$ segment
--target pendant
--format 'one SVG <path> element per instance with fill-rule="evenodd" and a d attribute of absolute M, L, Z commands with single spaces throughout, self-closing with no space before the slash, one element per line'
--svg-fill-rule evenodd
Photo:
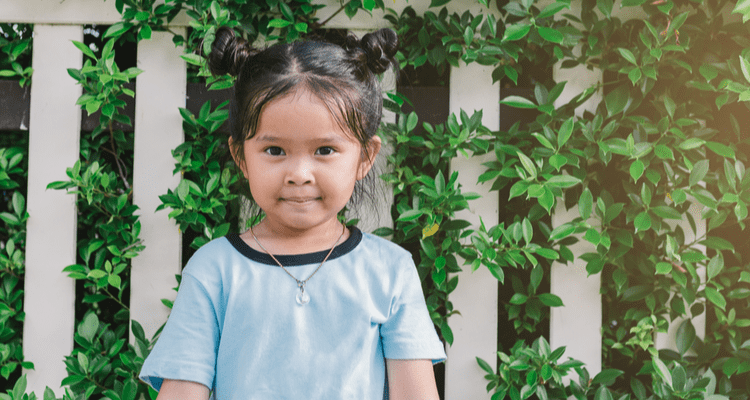
<path fill-rule="evenodd" d="M 310 296 L 302 289 L 296 296 L 296 300 L 298 304 L 303 305 L 304 305 L 310 302 Z"/>

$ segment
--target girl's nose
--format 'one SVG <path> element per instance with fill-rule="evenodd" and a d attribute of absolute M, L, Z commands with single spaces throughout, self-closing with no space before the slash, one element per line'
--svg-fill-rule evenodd
<path fill-rule="evenodd" d="M 286 182 L 290 185 L 299 185 L 308 184 L 313 182 L 313 169 L 310 160 L 304 159 L 298 159 L 291 162 L 288 170 L 287 171 Z"/>

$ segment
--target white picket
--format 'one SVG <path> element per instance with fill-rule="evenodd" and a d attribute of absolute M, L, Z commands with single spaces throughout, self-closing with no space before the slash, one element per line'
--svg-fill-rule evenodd
<path fill-rule="evenodd" d="M 154 212 L 161 203 L 159 196 L 176 187 L 180 181 L 180 176 L 173 174 L 175 161 L 170 151 L 184 142 L 181 117 L 178 108 L 186 105 L 187 70 L 185 62 L 180 57 L 184 48 L 173 45 L 171 33 L 154 32 L 151 39 L 139 42 L 137 67 L 144 71 L 136 80 L 136 103 L 133 186 L 133 199 L 139 210 L 141 229 L 141 239 L 146 247 L 132 262 L 131 281 L 131 319 L 140 322 L 149 340 L 169 315 L 169 310 L 160 300 L 164 298 L 174 300 L 176 293 L 172 290 L 177 284 L 174 275 L 181 273 L 181 236 L 175 221 L 168 218 L 169 210 Z M 180 30 L 182 35 L 186 36 L 185 28 L 172 28 Z M 131 334 L 130 341 L 134 344 L 134 338 Z"/>
<path fill-rule="evenodd" d="M 28 374 L 28 387 L 41 395 L 46 385 L 54 389 L 59 397 L 63 394 L 58 385 L 67 375 L 63 362 L 64 356 L 69 356 L 73 348 L 75 282 L 62 272 L 63 268 L 76 262 L 76 218 L 75 196 L 59 190 L 45 190 L 49 182 L 69 180 L 65 171 L 78 160 L 81 119 L 81 110 L 76 104 L 82 88 L 66 73 L 66 68 L 82 68 L 82 54 L 70 41 L 81 41 L 83 36 L 82 25 L 47 25 L 37 24 L 34 28 L 33 66 L 34 70 L 31 98 L 29 137 L 29 160 L 27 206 L 28 212 L 24 309 L 25 315 L 23 338 L 25 359 L 34 363 L 34 371 L 23 371 Z"/>

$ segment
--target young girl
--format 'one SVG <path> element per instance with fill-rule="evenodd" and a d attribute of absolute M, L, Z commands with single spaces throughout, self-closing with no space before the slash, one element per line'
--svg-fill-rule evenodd
<path fill-rule="evenodd" d="M 432 365 L 447 358 L 427 311 L 418 275 L 410 254 L 395 244 L 352 227 L 348 229 L 336 218 L 352 197 L 355 185 L 369 173 L 381 145 L 377 132 L 383 107 L 378 75 L 396 61 L 397 34 L 388 28 L 364 36 L 361 41 L 351 36 L 344 47 L 316 40 L 275 45 L 258 52 L 227 28 L 218 30 L 208 62 L 213 74 L 233 73 L 237 78 L 232 106 L 233 124 L 229 147 L 249 186 L 252 198 L 265 215 L 262 221 L 241 235 L 231 234 L 206 244 L 193 256 L 183 271 L 181 285 L 168 322 L 144 364 L 139 377 L 159 392 L 158 400 L 212 399 L 245 400 L 355 399 L 360 400 L 438 400 Z"/>

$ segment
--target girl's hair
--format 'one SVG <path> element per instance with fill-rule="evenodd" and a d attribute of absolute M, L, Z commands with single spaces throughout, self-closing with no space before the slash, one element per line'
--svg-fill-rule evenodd
<path fill-rule="evenodd" d="M 255 135 L 263 107 L 273 100 L 300 90 L 306 90 L 322 101 L 345 132 L 350 132 L 362 146 L 362 157 L 370 158 L 369 144 L 380 125 L 382 110 L 382 94 L 378 75 L 386 71 L 391 64 L 394 68 L 398 65 L 394 57 L 398 48 L 398 38 L 394 31 L 386 28 L 364 35 L 361 40 L 350 34 L 342 45 L 319 40 L 308 40 L 277 44 L 263 49 L 254 48 L 230 28 L 222 27 L 216 33 L 211 52 L 208 56 L 208 66 L 213 75 L 229 74 L 236 77 L 233 96 L 230 107 L 230 133 L 233 140 L 230 150 L 237 160 L 244 162 L 244 142 Z M 359 197 L 363 189 L 358 183 L 353 197 Z"/>

